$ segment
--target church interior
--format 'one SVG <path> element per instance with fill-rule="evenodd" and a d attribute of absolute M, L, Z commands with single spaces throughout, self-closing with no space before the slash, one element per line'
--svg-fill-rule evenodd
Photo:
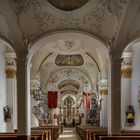
<path fill-rule="evenodd" d="M 91 140 L 140 140 L 140 47 L 140 0 L 0 0 L 0 93 L 0 140 Z"/>

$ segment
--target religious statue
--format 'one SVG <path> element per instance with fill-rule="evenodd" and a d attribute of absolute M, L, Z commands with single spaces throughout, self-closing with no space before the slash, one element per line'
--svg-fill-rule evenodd
<path fill-rule="evenodd" d="M 9 106 L 4 106 L 6 107 L 3 107 L 4 114 L 4 118 L 5 122 L 10 122 L 11 121 L 11 117 L 10 110 Z"/>
<path fill-rule="evenodd" d="M 128 109 L 126 112 L 126 125 L 129 125 L 130 126 L 135 124 L 135 119 L 134 121 L 135 115 L 134 108 L 131 104 L 130 106 L 129 104 Z"/>

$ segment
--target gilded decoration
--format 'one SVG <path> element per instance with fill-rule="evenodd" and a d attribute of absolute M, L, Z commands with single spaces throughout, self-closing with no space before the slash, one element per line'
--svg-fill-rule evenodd
<path fill-rule="evenodd" d="M 127 69 L 122 69 L 121 71 L 123 79 L 124 78 L 131 78 L 132 72 L 132 68 L 125 68 Z"/>
<path fill-rule="evenodd" d="M 61 9 L 59 10 L 70 11 L 77 9 L 81 7 L 89 1 L 90 0 L 46 0 L 56 8 Z"/>
<path fill-rule="evenodd" d="M 83 57 L 79 54 L 75 54 L 77 55 L 57 55 L 56 59 L 55 60 L 55 64 L 59 66 L 79 66 L 83 65 L 84 61 Z"/>
<path fill-rule="evenodd" d="M 14 61 L 15 60 L 7 60 L 6 63 L 6 70 L 5 68 L 6 77 L 7 79 L 11 79 L 15 77 L 16 75 L 16 65 Z"/>
<path fill-rule="evenodd" d="M 7 79 L 11 79 L 15 77 L 16 73 L 17 72 L 13 69 L 9 69 L 11 68 L 7 69 L 6 69 L 5 73 L 6 71 L 6 77 Z"/>
<path fill-rule="evenodd" d="M 102 95 L 107 95 L 108 93 L 108 85 L 107 80 L 104 79 L 100 81 L 99 86 L 99 93 Z"/>
<path fill-rule="evenodd" d="M 108 94 L 108 90 L 106 89 L 102 90 L 100 90 L 100 94 L 103 95 L 107 95 Z"/>
<path fill-rule="evenodd" d="M 125 58 L 123 61 L 121 69 L 121 73 L 123 78 L 131 78 L 132 72 L 132 62 L 130 58 L 125 59 L 127 58 Z"/>

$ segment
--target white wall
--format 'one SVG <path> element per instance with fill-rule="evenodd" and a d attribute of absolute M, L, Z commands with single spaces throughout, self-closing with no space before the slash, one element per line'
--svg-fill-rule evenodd
<path fill-rule="evenodd" d="M 132 102 L 131 100 L 133 107 L 134 105 L 135 113 L 135 124 L 132 128 L 131 126 L 130 129 L 134 129 L 138 130 L 136 129 L 140 130 L 140 106 L 138 104 L 137 99 L 138 91 L 138 87 L 140 84 L 140 43 L 138 43 L 133 46 L 132 47 L 133 55 L 132 64 L 133 68 L 132 77 L 132 89 L 131 87 Z"/>
<path fill-rule="evenodd" d="M 6 129 L 6 125 L 5 127 L 6 123 L 4 121 L 4 117 L 3 108 L 6 104 L 6 83 L 5 68 L 5 52 L 4 54 L 6 47 L 4 46 L 0 43 L 0 132 L 5 131 Z"/>

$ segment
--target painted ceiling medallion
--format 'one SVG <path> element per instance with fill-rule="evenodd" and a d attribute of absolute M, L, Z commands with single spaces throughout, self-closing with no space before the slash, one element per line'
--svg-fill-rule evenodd
<path fill-rule="evenodd" d="M 71 11 L 77 9 L 81 7 L 89 1 L 90 0 L 46 0 L 55 7 L 61 10 L 67 11 Z"/>
<path fill-rule="evenodd" d="M 59 66 L 79 66 L 83 65 L 84 61 L 83 57 L 79 54 L 75 54 L 77 55 L 57 55 L 56 59 L 55 60 L 55 64 Z"/>

